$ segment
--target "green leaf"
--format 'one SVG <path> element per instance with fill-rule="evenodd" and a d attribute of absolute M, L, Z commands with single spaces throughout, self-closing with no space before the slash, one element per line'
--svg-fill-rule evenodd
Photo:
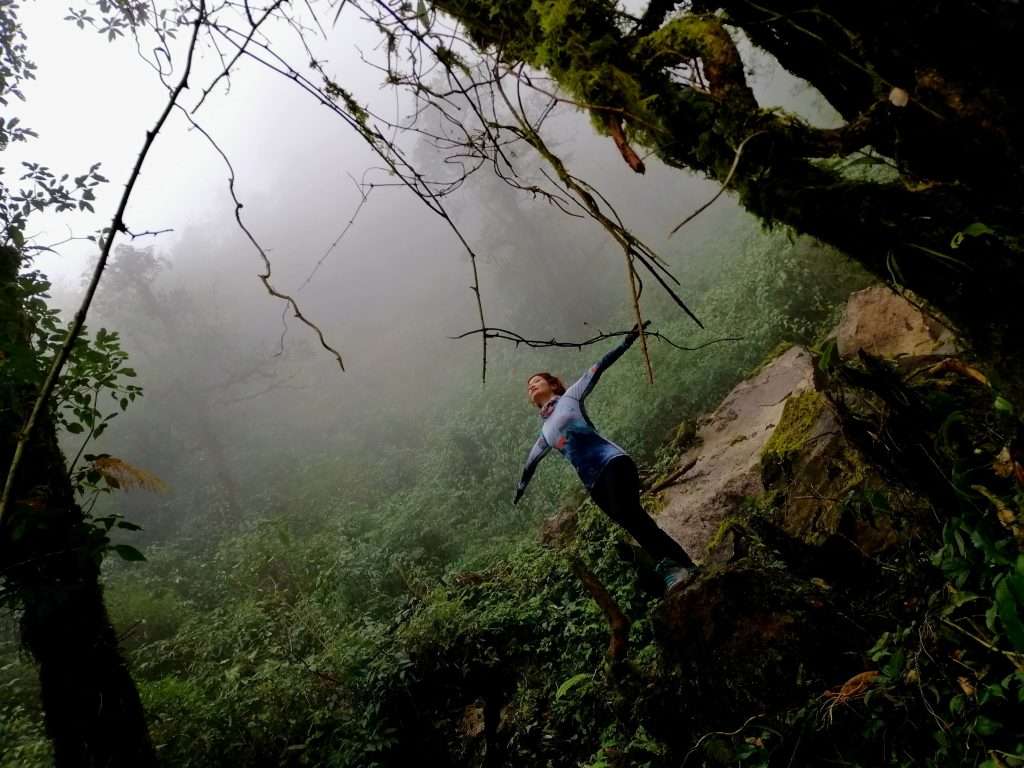
<path fill-rule="evenodd" d="M 563 682 L 556 691 L 555 698 L 557 700 L 561 699 L 564 695 L 574 688 L 591 679 L 592 675 L 589 673 L 579 673 Z"/>
<path fill-rule="evenodd" d="M 112 548 L 121 558 L 127 561 L 145 561 L 146 559 L 144 555 L 136 548 L 126 544 L 121 544 L 115 545 Z"/>
<path fill-rule="evenodd" d="M 142 527 L 136 524 L 126 521 L 122 520 L 117 522 L 117 527 L 123 529 L 127 530 L 136 531 L 142 530 Z"/>
<path fill-rule="evenodd" d="M 16 248 L 21 249 L 24 244 L 24 236 L 21 230 L 12 227 L 7 231 Z"/>
<path fill-rule="evenodd" d="M 82 424 L 75 422 L 73 422 L 66 425 L 67 431 L 73 434 L 78 434 L 83 432 L 84 428 Z"/>
<path fill-rule="evenodd" d="M 1018 651 L 1024 651 L 1024 623 L 1021 619 L 1018 603 L 1008 579 L 1002 579 L 996 587 L 995 596 L 998 615 L 1009 638 Z"/>
<path fill-rule="evenodd" d="M 993 406 L 997 411 L 1009 414 L 1012 414 L 1014 409 L 1012 403 L 1002 396 L 996 396 Z"/>
<path fill-rule="evenodd" d="M 905 659 L 905 651 L 901 648 L 896 651 L 882 670 L 882 674 L 887 678 L 891 680 L 895 680 L 899 678 L 903 670 Z"/>
<path fill-rule="evenodd" d="M 951 714 L 956 715 L 963 711 L 965 702 L 965 698 L 963 694 L 957 694 L 950 699 L 948 706 Z"/>
<path fill-rule="evenodd" d="M 985 736 L 991 735 L 997 732 L 1002 728 L 1002 724 L 984 716 L 979 716 L 975 724 L 975 731 L 979 734 Z"/>

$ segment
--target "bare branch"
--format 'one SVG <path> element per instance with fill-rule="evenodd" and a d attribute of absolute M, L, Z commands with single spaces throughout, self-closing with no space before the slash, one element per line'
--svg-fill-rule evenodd
<path fill-rule="evenodd" d="M 716 201 L 725 191 L 731 182 L 739 163 L 744 148 L 749 141 L 755 137 L 767 133 L 766 131 L 757 131 L 746 138 L 738 145 L 733 162 L 725 180 L 716 194 L 709 200 L 688 216 L 679 224 L 670 231 L 669 237 L 673 236 L 676 232 L 699 215 Z"/>
<path fill-rule="evenodd" d="M 191 114 L 195 114 L 205 101 L 207 97 L 221 80 L 229 76 L 230 71 L 245 52 L 246 48 L 260 27 L 286 0 L 276 0 L 273 4 L 267 7 L 261 17 L 254 24 L 250 14 L 249 19 L 251 28 L 243 44 L 237 47 L 236 53 L 222 70 L 204 90 L 198 102 L 191 110 Z M 249 13 L 248 4 L 245 10 Z"/>
<path fill-rule="evenodd" d="M 354 224 L 359 214 L 366 203 L 374 187 L 372 183 L 364 190 L 364 186 L 349 174 L 360 195 L 360 200 L 348 221 L 340 233 L 324 253 L 306 278 L 299 287 L 298 291 L 301 292 L 310 282 L 327 258 L 334 250 L 345 236 Z"/>
<path fill-rule="evenodd" d="M 141 232 L 133 232 L 126 226 L 121 230 L 131 238 L 131 241 L 141 237 L 155 237 L 164 234 L 173 232 L 174 228 L 166 228 L 158 230 L 148 230 Z"/>
<path fill-rule="evenodd" d="M 484 333 L 490 338 L 510 341 L 517 345 L 521 344 L 531 348 L 556 347 L 581 349 L 608 339 L 628 335 L 632 331 L 626 331 L 607 333 L 600 333 L 590 338 L 578 341 L 561 341 L 554 338 L 548 339 L 530 339 L 507 329 L 496 327 L 489 327 L 481 329 L 474 329 L 448 338 L 455 340 L 465 338 L 475 334 Z M 666 342 L 671 346 L 682 351 L 697 351 L 716 344 L 743 340 L 744 337 L 729 336 L 716 338 L 694 346 L 687 346 L 679 344 L 660 332 L 653 332 L 647 331 L 644 335 Z"/>
<path fill-rule="evenodd" d="M 228 171 L 228 189 L 234 204 L 234 216 L 239 227 L 261 257 L 265 271 L 258 276 L 269 294 L 284 301 L 291 309 L 293 316 L 316 333 L 321 346 L 335 358 L 341 370 L 345 370 L 343 360 L 339 351 L 328 343 L 322 330 L 305 316 L 292 296 L 278 290 L 271 281 L 272 273 L 272 265 L 268 255 L 242 219 L 241 212 L 244 206 L 238 197 L 235 189 L 236 179 L 234 168 L 227 155 L 208 132 L 194 120 L 189 112 L 182 107 L 179 107 L 192 126 L 203 135 L 222 159 Z"/>

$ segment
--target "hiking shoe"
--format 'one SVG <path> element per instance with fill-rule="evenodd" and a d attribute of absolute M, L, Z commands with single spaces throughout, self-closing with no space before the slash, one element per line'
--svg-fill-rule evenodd
<path fill-rule="evenodd" d="M 666 594 L 690 582 L 697 572 L 697 566 L 684 567 L 673 561 L 665 559 L 657 563 L 656 570 L 661 577 L 664 584 L 664 588 Z"/>

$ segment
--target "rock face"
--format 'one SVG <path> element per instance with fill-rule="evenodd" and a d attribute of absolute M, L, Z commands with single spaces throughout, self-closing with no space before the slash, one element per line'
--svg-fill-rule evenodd
<path fill-rule="evenodd" d="M 894 358 L 906 355 L 951 354 L 957 352 L 953 335 L 947 328 L 922 313 L 908 301 L 884 285 L 879 284 L 852 294 L 836 332 L 836 340 L 839 354 L 844 357 L 856 354 L 860 349 L 880 357 Z"/>
<path fill-rule="evenodd" d="M 814 389 L 811 356 L 805 348 L 794 346 L 761 369 L 757 374 L 735 387 L 714 412 L 700 421 L 691 447 L 681 457 L 678 467 L 696 462 L 680 481 L 663 492 L 658 523 L 698 560 L 705 558 L 707 545 L 733 516 L 740 514 L 743 500 L 783 486 L 789 496 L 775 520 L 786 533 L 809 543 L 818 543 L 839 531 L 869 553 L 879 552 L 893 542 L 885 521 L 841 520 L 837 498 L 855 481 L 868 488 L 856 453 L 842 437 L 836 419 Z M 904 358 L 953 354 L 956 350 L 952 334 L 883 284 L 852 294 L 835 334 L 839 353 L 845 357 L 862 350 L 881 357 Z"/>
<path fill-rule="evenodd" d="M 877 674 L 865 652 L 880 628 L 854 623 L 849 617 L 882 615 L 902 604 L 901 585 L 888 581 L 882 557 L 899 557 L 900 547 L 914 535 L 918 511 L 848 440 L 837 414 L 850 404 L 816 389 L 811 353 L 794 346 L 733 389 L 717 409 L 698 423 L 693 445 L 681 456 L 678 467 L 694 466 L 664 492 L 658 523 L 704 565 L 694 582 L 670 594 L 660 607 L 654 627 L 666 656 L 690 671 L 699 691 L 701 712 L 765 711 L 794 704 L 858 674 Z M 883 286 L 853 294 L 836 334 L 840 354 L 851 355 L 862 349 L 874 355 L 955 368 L 953 359 L 936 363 L 935 358 L 956 351 L 951 337 L 906 301 Z M 874 610 L 882 599 L 890 601 L 885 610 Z"/>
<path fill-rule="evenodd" d="M 663 492 L 664 505 L 657 518 L 658 523 L 699 560 L 706 545 L 726 519 L 737 512 L 744 498 L 763 493 L 761 454 L 781 416 L 786 400 L 795 393 L 806 390 L 812 386 L 812 370 L 810 354 L 804 348 L 793 346 L 753 376 L 735 387 L 716 410 L 699 424 L 695 445 L 681 457 L 680 467 L 696 459 L 694 467 L 675 485 Z"/>

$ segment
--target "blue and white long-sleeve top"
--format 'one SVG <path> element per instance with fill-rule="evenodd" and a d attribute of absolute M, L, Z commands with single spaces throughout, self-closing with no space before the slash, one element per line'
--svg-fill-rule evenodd
<path fill-rule="evenodd" d="M 586 411 L 584 402 L 597 383 L 602 373 L 634 343 L 639 334 L 632 332 L 588 370 L 560 396 L 555 396 L 542 407 L 540 414 L 542 420 L 541 433 L 529 453 L 515 496 L 515 501 L 523 494 L 539 463 L 553 447 L 569 460 L 588 489 L 593 487 L 605 466 L 611 459 L 627 454 L 621 447 L 603 437 L 597 432 Z"/>

